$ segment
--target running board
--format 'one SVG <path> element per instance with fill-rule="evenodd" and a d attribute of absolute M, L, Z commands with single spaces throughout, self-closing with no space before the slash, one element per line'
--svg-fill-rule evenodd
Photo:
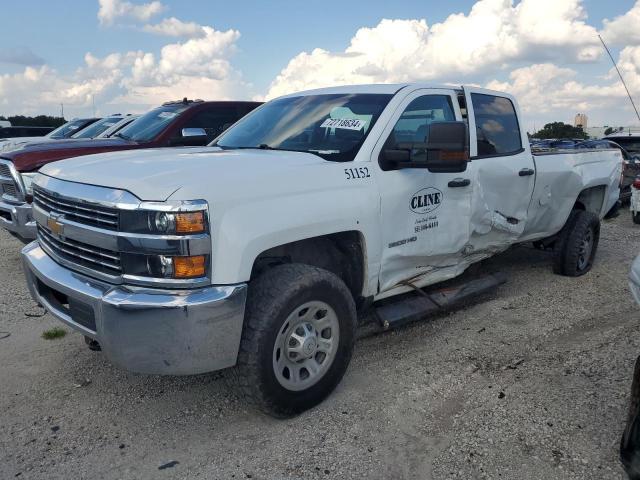
<path fill-rule="evenodd" d="M 358 335 L 360 337 L 380 331 L 386 331 L 424 318 L 434 314 L 444 312 L 466 306 L 465 304 L 474 298 L 493 291 L 506 282 L 506 275 L 499 273 L 482 276 L 459 284 L 452 284 L 442 287 L 437 287 L 427 290 L 416 288 L 416 292 L 403 297 L 399 300 L 386 303 L 380 306 L 374 306 L 362 326 Z"/>

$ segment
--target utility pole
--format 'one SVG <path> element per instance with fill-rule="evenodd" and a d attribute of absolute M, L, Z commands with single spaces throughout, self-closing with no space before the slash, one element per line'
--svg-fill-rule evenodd
<path fill-rule="evenodd" d="M 92 93 L 92 106 L 93 112 L 93 116 L 94 118 L 96 114 L 95 111 L 96 113 L 95 106 L 95 97 Z"/>
<path fill-rule="evenodd" d="M 64 118 L 64 108 L 63 103 L 60 103 L 61 109 L 61 118 Z"/>
<path fill-rule="evenodd" d="M 628 88 L 614 59 L 610 51 L 604 41 L 599 34 L 598 37 L 603 45 L 616 70 L 625 89 L 633 107 L 638 118 L 640 121 L 640 114 L 635 104 Z"/>

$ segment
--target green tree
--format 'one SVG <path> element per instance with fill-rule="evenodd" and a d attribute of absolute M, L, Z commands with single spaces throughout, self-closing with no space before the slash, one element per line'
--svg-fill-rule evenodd
<path fill-rule="evenodd" d="M 565 139 L 580 138 L 585 139 L 588 137 L 581 127 L 577 127 L 561 122 L 553 122 L 545 125 L 544 128 L 533 134 L 533 137 L 540 139 Z"/>
<path fill-rule="evenodd" d="M 0 115 L 0 120 L 9 120 L 13 126 L 34 126 L 53 127 L 57 127 L 65 123 L 67 121 L 62 117 L 56 117 L 45 115 L 40 115 L 33 117 L 18 115 L 6 117 Z"/>

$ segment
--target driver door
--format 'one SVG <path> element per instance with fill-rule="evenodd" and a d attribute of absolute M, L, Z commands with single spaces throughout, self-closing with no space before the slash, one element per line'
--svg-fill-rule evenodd
<path fill-rule="evenodd" d="M 472 190 L 472 180 L 469 176 L 470 171 L 459 173 L 431 173 L 425 168 L 385 169 L 384 164 L 378 174 L 381 203 L 381 217 L 382 253 L 379 277 L 379 293 L 383 294 L 398 287 L 406 289 L 408 284 L 418 287 L 444 280 L 457 274 L 462 257 L 462 251 L 469 240 Z M 412 158 L 419 160 L 423 154 L 419 144 L 424 144 L 430 122 L 463 121 L 455 91 L 444 89 L 420 89 L 410 93 L 399 106 L 373 151 L 372 163 L 378 163 L 382 150 L 404 148 L 409 144 L 416 144 L 412 151 Z"/>

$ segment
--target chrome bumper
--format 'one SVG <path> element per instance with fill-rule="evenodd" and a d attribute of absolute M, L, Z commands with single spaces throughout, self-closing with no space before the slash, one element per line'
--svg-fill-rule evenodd
<path fill-rule="evenodd" d="M 640 306 L 640 255 L 633 261 L 631 269 L 629 279 L 629 283 L 630 289 L 635 300 Z"/>
<path fill-rule="evenodd" d="M 122 368 L 140 373 L 177 375 L 202 373 L 230 367 L 236 363 L 242 329 L 247 289 L 246 284 L 207 287 L 183 291 L 175 291 L 114 285 L 91 278 L 63 267 L 50 258 L 35 241 L 22 249 L 23 263 L 30 292 L 34 299 L 59 320 L 81 333 L 98 341 L 109 360 Z"/>
<path fill-rule="evenodd" d="M 17 236 L 24 241 L 30 241 L 36 238 L 36 224 L 32 215 L 32 208 L 30 204 L 26 203 L 15 205 L 0 200 L 0 226 Z"/>
<path fill-rule="evenodd" d="M 640 212 L 640 189 L 638 189 L 631 187 L 630 208 L 632 212 L 636 213 Z"/>

